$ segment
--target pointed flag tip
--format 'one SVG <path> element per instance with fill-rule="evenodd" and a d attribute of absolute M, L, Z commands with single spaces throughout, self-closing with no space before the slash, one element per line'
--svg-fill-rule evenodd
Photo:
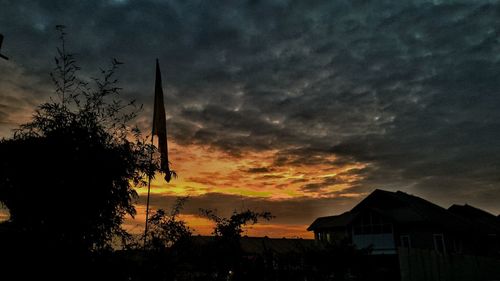
<path fill-rule="evenodd" d="M 156 71 L 157 79 L 161 79 L 161 77 L 158 77 L 160 72 L 160 68 L 159 61 L 160 60 L 156 59 Z"/>

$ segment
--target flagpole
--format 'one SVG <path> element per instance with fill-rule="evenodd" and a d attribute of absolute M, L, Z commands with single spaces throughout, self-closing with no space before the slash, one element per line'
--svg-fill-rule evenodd
<path fill-rule="evenodd" d="M 149 212 L 150 194 L 150 190 L 151 180 L 152 174 L 151 176 L 151 171 L 149 171 L 148 180 L 148 191 L 147 195 L 146 214 L 145 226 L 144 239 L 144 244 L 143 246 L 145 250 L 146 248 L 147 237 L 148 229 L 148 222 Z M 151 150 L 150 157 L 150 168 L 152 167 L 153 155 L 153 150 Z M 151 136 L 151 146 L 155 145 L 154 144 L 153 141 L 154 135 L 153 133 Z"/>
<path fill-rule="evenodd" d="M 153 166 L 153 148 L 154 144 L 153 142 L 155 133 L 158 137 L 158 147 L 161 157 L 160 170 L 166 174 L 165 178 L 168 183 L 170 180 L 171 172 L 168 167 L 168 158 L 167 137 L 165 113 L 163 98 L 163 93 L 161 79 L 161 74 L 158 59 L 156 61 L 155 94 L 153 116 L 153 122 L 151 140 L 150 168 Z M 148 230 L 149 211 L 150 195 L 151 180 L 156 170 L 155 168 L 154 171 L 150 171 L 148 178 L 148 189 L 146 209 L 146 216 L 144 238 L 144 250 L 146 249 Z"/>

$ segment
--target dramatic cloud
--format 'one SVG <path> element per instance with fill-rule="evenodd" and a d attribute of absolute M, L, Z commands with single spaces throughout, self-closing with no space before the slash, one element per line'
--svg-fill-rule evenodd
<path fill-rule="evenodd" d="M 376 188 L 398 189 L 423 196 L 446 206 L 452 203 L 469 203 L 499 214 L 500 186 L 500 55 L 500 4 L 496 1 L 366 1 L 356 0 L 328 1 L 256 0 L 222 1 L 52 1 L 37 3 L 30 1 L 3 1 L 0 13 L 0 32 L 5 35 L 3 50 L 12 60 L 0 64 L 0 135 L 9 136 L 9 130 L 26 119 L 35 105 L 48 97 L 50 83 L 48 74 L 57 41 L 56 24 L 68 25 L 68 47 L 77 53 L 85 77 L 93 77 L 108 58 L 115 57 L 126 63 L 119 73 L 125 96 L 137 98 L 147 108 L 139 123 L 147 131 L 150 122 L 155 58 L 159 56 L 164 75 L 169 132 L 176 147 L 172 154 L 183 178 L 173 186 L 157 183 L 158 189 L 167 194 L 191 194 L 196 204 L 235 202 L 221 196 L 243 195 L 248 200 L 267 198 L 264 205 L 289 218 L 299 216 L 279 211 L 293 206 L 283 202 L 295 202 L 307 216 L 301 223 L 320 215 L 340 211 L 335 200 L 347 200 L 351 206 L 362 195 Z M 217 193 L 211 201 L 202 196 Z M 328 206 L 319 210 L 315 205 Z"/>

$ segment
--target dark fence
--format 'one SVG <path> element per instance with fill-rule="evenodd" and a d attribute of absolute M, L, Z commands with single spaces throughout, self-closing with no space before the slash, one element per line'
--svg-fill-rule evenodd
<path fill-rule="evenodd" d="M 434 251 L 419 249 L 398 248 L 401 277 L 401 281 L 485 281 L 500 280 L 500 260 L 492 258 L 467 255 L 449 254 L 438 253 Z"/>

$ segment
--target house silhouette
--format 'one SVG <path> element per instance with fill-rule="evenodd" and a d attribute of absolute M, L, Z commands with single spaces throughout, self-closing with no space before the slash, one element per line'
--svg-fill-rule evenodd
<path fill-rule="evenodd" d="M 399 248 L 411 248 L 431 250 L 435 252 L 500 257 L 500 220 L 495 216 L 483 210 L 467 205 L 454 205 L 446 209 L 419 197 L 399 191 L 394 192 L 377 189 L 349 211 L 339 215 L 318 218 L 308 227 L 308 231 L 314 231 L 316 241 L 332 242 L 346 239 L 359 248 L 372 247 L 371 255 L 396 255 Z"/>

